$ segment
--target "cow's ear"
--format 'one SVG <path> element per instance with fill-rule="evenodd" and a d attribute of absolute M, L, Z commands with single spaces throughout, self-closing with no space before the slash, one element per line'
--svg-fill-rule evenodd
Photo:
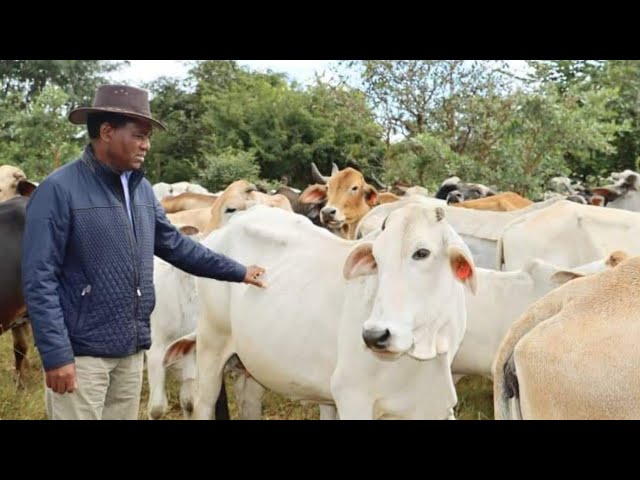
<path fill-rule="evenodd" d="M 18 183 L 17 190 L 20 195 L 26 197 L 30 197 L 33 192 L 36 188 L 38 184 L 36 184 L 25 179 L 26 180 L 20 180 Z"/>
<path fill-rule="evenodd" d="M 639 180 L 640 180 L 637 174 L 629 174 L 626 178 L 624 183 L 625 187 L 636 190 L 638 190 Z"/>
<path fill-rule="evenodd" d="M 365 184 L 363 188 L 366 203 L 370 206 L 376 206 L 378 203 L 378 193 L 376 189 L 372 186 L 368 184 Z"/>
<path fill-rule="evenodd" d="M 459 281 L 464 285 L 475 295 L 477 288 L 477 277 L 475 264 L 471 252 L 460 236 L 449 226 L 449 232 L 447 244 L 447 252 L 451 269 L 455 279 Z"/>
<path fill-rule="evenodd" d="M 179 228 L 179 231 L 185 235 L 190 236 L 195 235 L 199 233 L 199 229 L 197 227 L 190 225 L 184 225 Z"/>
<path fill-rule="evenodd" d="M 362 276 L 377 274 L 377 264 L 372 252 L 372 244 L 368 242 L 359 245 L 353 249 L 347 258 L 344 265 L 343 271 L 344 279 L 349 280 Z"/>
<path fill-rule="evenodd" d="M 321 203 L 326 201 L 327 193 L 327 186 L 325 185 L 316 184 L 308 187 L 300 194 L 299 201 L 300 203 L 315 204 Z"/>
<path fill-rule="evenodd" d="M 610 268 L 614 268 L 615 267 L 622 262 L 626 260 L 630 256 L 625 251 L 617 250 L 610 254 L 605 262 L 606 266 Z"/>

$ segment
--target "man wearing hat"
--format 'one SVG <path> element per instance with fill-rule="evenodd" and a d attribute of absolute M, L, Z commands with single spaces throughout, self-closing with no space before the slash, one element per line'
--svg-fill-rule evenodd
<path fill-rule="evenodd" d="M 259 277 L 265 270 L 256 266 L 247 267 L 209 249 L 181 234 L 168 220 L 141 168 L 148 152 L 153 128 L 167 128 L 151 116 L 147 90 L 121 85 L 98 86 L 92 107 L 75 109 L 68 115 L 72 124 L 87 124 L 90 141 L 80 158 L 58 169 L 47 177 L 34 192 L 27 209 L 22 262 L 23 289 L 37 347 L 42 360 L 46 379 L 45 400 L 48 417 L 52 419 L 137 419 L 143 378 L 143 352 L 150 347 L 150 316 L 155 304 L 153 277 L 154 254 L 190 274 L 231 282 L 241 282 L 264 287 Z"/>

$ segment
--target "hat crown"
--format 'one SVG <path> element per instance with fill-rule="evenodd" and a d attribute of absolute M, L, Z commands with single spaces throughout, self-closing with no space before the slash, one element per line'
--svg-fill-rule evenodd
<path fill-rule="evenodd" d="M 150 111 L 149 92 L 145 89 L 123 85 L 100 85 L 97 89 L 91 107 L 80 107 L 73 110 L 69 113 L 68 117 L 71 122 L 75 124 L 86 124 L 88 115 L 93 113 L 106 112 L 116 113 L 144 120 L 150 121 L 153 125 L 165 130 L 167 129 L 163 123 L 153 118 Z"/>
<path fill-rule="evenodd" d="M 134 87 L 121 85 L 102 85 L 98 87 L 93 103 L 94 108 L 120 109 L 124 112 L 136 113 L 145 116 L 151 116 L 148 91 L 147 90 Z"/>

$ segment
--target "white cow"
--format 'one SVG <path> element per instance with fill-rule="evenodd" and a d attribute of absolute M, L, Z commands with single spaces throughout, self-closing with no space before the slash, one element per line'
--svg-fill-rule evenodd
<path fill-rule="evenodd" d="M 563 268 L 570 268 L 603 258 L 610 252 L 617 250 L 625 251 L 630 255 L 640 255 L 640 213 L 616 209 L 597 208 L 592 206 L 561 200 L 542 210 L 532 212 L 515 220 L 505 227 L 497 247 L 497 263 L 496 268 L 508 271 L 520 269 L 532 259 L 537 258 L 553 263 Z"/>
<path fill-rule="evenodd" d="M 611 253 L 607 258 L 586 264 L 571 270 L 566 270 L 542 260 L 531 260 L 522 270 L 503 272 L 480 268 L 476 270 L 478 287 L 476 295 L 466 295 L 467 327 L 465 335 L 452 365 L 452 372 L 456 381 L 466 375 L 481 375 L 491 378 L 491 365 L 502 340 L 515 320 L 533 303 L 560 285 L 575 278 L 599 272 L 614 267 L 628 257 L 624 252 L 617 251 Z"/>
<path fill-rule="evenodd" d="M 356 230 L 356 235 L 366 235 L 381 226 L 383 221 L 392 211 L 409 203 L 417 203 L 430 206 L 441 206 L 445 210 L 448 222 L 462 238 L 469 248 L 473 256 L 475 264 L 482 268 L 495 268 L 498 241 L 505 227 L 516 219 L 535 211 L 542 210 L 558 202 L 561 199 L 553 199 L 543 202 L 536 203 L 526 208 L 507 212 L 484 211 L 447 206 L 443 200 L 418 196 L 410 196 L 399 201 L 378 206 L 373 209 L 363 217 Z"/>
<path fill-rule="evenodd" d="M 197 330 L 198 393 L 193 418 L 210 419 L 221 384 L 223 368 L 228 358 L 236 352 L 252 376 L 264 386 L 292 399 L 336 406 L 340 418 L 448 418 L 457 399 L 449 368 L 464 333 L 466 318 L 463 284 L 475 291 L 475 268 L 468 248 L 444 220 L 442 210 L 412 204 L 393 212 L 387 219 L 384 229 L 371 240 L 351 241 L 341 239 L 315 226 L 306 218 L 279 210 L 256 207 L 231 219 L 227 225 L 203 240 L 206 246 L 245 263 L 255 263 L 266 267 L 266 289 L 202 279 L 196 280 L 202 313 Z M 170 350 L 167 359 L 170 364 L 179 352 Z"/>
<path fill-rule="evenodd" d="M 191 192 L 204 194 L 208 194 L 210 193 L 207 189 L 203 187 L 198 184 L 185 181 L 181 181 L 183 182 L 178 182 L 171 184 L 172 191 L 172 195 L 178 195 L 184 192 Z"/>
<path fill-rule="evenodd" d="M 152 345 L 147 354 L 147 364 L 149 388 L 148 415 L 150 419 L 158 419 L 164 415 L 167 405 L 165 389 L 165 377 L 166 373 L 163 361 L 165 349 L 175 340 L 195 330 L 199 313 L 199 307 L 195 285 L 195 277 L 156 257 L 154 261 L 154 283 L 156 290 L 157 305 L 151 316 L 151 325 Z M 291 207 L 287 199 L 281 195 L 269 196 L 255 190 L 255 185 L 243 180 L 231 183 L 221 194 L 211 208 L 197 210 L 205 210 L 208 218 L 203 222 L 205 226 L 194 226 L 192 222 L 187 225 L 173 224 L 179 229 L 198 241 L 207 233 L 225 224 L 236 212 L 245 210 L 257 204 L 280 208 L 291 211 Z M 186 355 L 180 365 L 176 365 L 181 383 L 180 400 L 184 417 L 189 418 L 193 404 L 193 385 L 195 377 L 195 355 Z M 241 389 L 248 389 L 246 404 L 249 405 L 251 395 L 255 396 L 260 387 L 241 375 L 235 387 L 238 396 L 242 396 Z M 185 219 L 196 210 L 180 212 Z M 253 410 L 246 406 L 246 415 L 253 415 Z M 167 216 L 172 222 L 178 214 L 170 214 Z"/>
<path fill-rule="evenodd" d="M 195 277 L 175 267 L 155 256 L 154 261 L 154 285 L 158 304 L 151 316 L 151 348 L 146 352 L 148 381 L 149 385 L 148 414 L 149 419 L 159 419 L 164 415 L 167 405 L 165 386 L 166 371 L 163 365 L 163 358 L 166 348 L 176 339 L 195 329 L 198 316 L 198 307 L 195 286 Z M 188 355 L 183 361 L 171 367 L 181 383 L 179 398 L 184 417 L 188 418 L 192 410 L 196 368 L 194 358 Z M 196 241 L 200 241 L 200 234 L 194 227 L 184 226 L 178 229 Z"/>
<path fill-rule="evenodd" d="M 611 177 L 615 182 L 611 185 L 596 188 L 592 190 L 594 194 L 602 195 L 606 198 L 608 202 L 606 206 L 609 208 L 622 209 L 636 212 L 640 212 L 640 174 L 631 170 L 624 170 L 626 171 L 612 173 Z"/>
<path fill-rule="evenodd" d="M 173 194 L 173 189 L 171 185 L 165 182 L 159 182 L 152 186 L 153 191 L 157 199 L 160 201 L 164 198 Z"/>

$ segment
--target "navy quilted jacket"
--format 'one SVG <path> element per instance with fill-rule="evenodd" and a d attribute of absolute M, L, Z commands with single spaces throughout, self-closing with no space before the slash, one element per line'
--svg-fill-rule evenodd
<path fill-rule="evenodd" d="M 80 158 L 49 175 L 34 192 L 28 205 L 23 245 L 22 272 L 24 294 L 36 342 L 45 371 L 73 362 L 75 356 L 123 357 L 150 347 L 150 317 L 155 305 L 153 278 L 154 254 L 190 274 L 233 282 L 243 282 L 247 268 L 221 254 L 215 253 L 178 232 L 169 222 L 142 171 L 134 171 L 128 181 L 134 221 L 133 228 L 126 212 L 124 194 L 118 173 L 96 160 L 89 144 Z"/>

